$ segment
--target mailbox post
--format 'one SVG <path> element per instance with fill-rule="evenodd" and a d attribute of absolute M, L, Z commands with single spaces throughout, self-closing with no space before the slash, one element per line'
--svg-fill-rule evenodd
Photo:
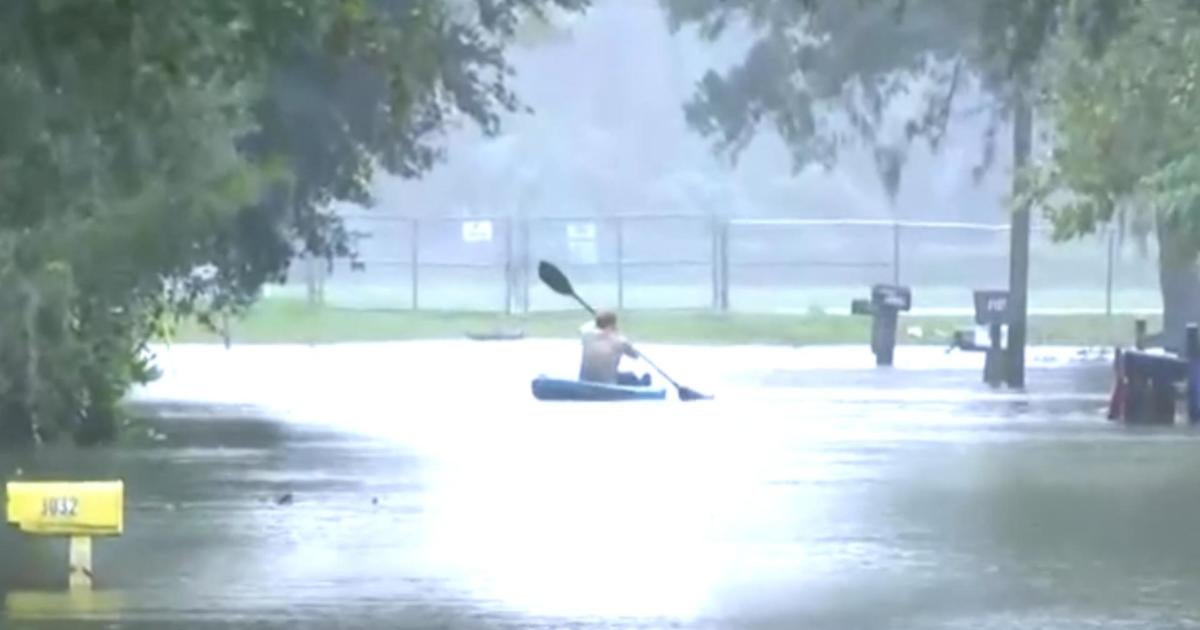
<path fill-rule="evenodd" d="M 1005 349 L 1003 345 L 1003 327 L 1009 324 L 1009 292 L 1000 290 L 976 290 L 974 294 L 975 323 L 988 329 L 989 344 L 985 352 L 985 361 L 983 377 L 985 383 L 994 387 L 1000 386 L 1005 381 Z"/>
<path fill-rule="evenodd" d="M 872 316 L 871 339 L 871 349 L 876 358 L 876 366 L 891 366 L 893 362 L 899 312 L 911 310 L 911 289 L 904 286 L 881 284 L 871 286 L 871 296 L 869 300 L 858 299 L 851 302 L 851 313 L 857 315 L 868 315 Z"/>
<path fill-rule="evenodd" d="M 92 559 L 92 536 L 119 536 L 123 531 L 124 484 L 120 480 L 85 482 L 7 482 L 6 487 L 7 497 L 6 520 L 21 531 L 32 535 L 69 537 L 69 586 L 71 590 L 90 590 L 93 582 Z"/>

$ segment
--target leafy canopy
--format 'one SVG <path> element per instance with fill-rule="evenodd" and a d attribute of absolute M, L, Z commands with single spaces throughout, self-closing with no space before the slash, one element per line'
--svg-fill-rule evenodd
<path fill-rule="evenodd" d="M 36 439 L 64 431 L 89 440 L 112 436 L 117 402 L 129 384 L 154 376 L 144 353 L 147 342 L 168 332 L 166 325 L 173 317 L 235 311 L 251 303 L 264 283 L 282 278 L 292 257 L 300 251 L 326 257 L 352 252 L 351 237 L 328 208 L 332 201 L 370 202 L 367 185 L 376 169 L 417 178 L 436 164 L 444 131 L 469 121 L 495 134 L 501 112 L 519 109 L 503 51 L 523 21 L 552 5 L 568 11 L 583 9 L 588 0 L 278 0 L 266 3 L 231 0 L 7 0 L 0 4 L 0 209 L 0 277 L 9 288 L 0 317 L 0 441 Z"/>
<path fill-rule="evenodd" d="M 1060 239 L 1087 235 L 1109 221 L 1144 220 L 1149 212 L 1170 224 L 1173 236 L 1200 245 L 1200 163 L 1195 156 L 1200 118 L 1200 95 L 1197 91 L 1197 79 L 1200 74 L 1200 10 L 1190 3 L 1169 0 L 1137 3 L 1125 18 L 1125 28 L 1101 50 L 1094 49 L 1086 35 L 1072 28 L 1056 45 L 1047 66 L 1043 106 L 1055 129 L 1047 157 L 1026 174 L 1030 179 L 1029 199 L 1045 206 Z"/>
<path fill-rule="evenodd" d="M 812 164 L 832 166 L 841 147 L 865 144 L 872 149 L 894 150 L 897 140 L 882 135 L 890 105 L 903 98 L 917 98 L 922 106 L 902 123 L 902 144 L 922 137 L 936 149 L 944 138 L 956 98 L 973 82 L 991 96 L 981 171 L 993 161 L 998 126 L 1009 115 L 1016 89 L 1032 79 L 1046 49 L 1064 23 L 1073 22 L 1093 47 L 1099 47 L 1119 27 L 1129 4 L 1123 0 L 841 0 L 661 0 L 674 30 L 691 27 L 712 41 L 735 29 L 750 34 L 751 42 L 743 61 L 722 72 L 714 70 L 704 75 L 693 98 L 684 107 L 689 126 L 713 142 L 714 150 L 734 159 L 764 126 L 776 132 L 790 149 L 796 169 Z M 881 175 L 887 180 L 897 165 L 881 163 Z"/>

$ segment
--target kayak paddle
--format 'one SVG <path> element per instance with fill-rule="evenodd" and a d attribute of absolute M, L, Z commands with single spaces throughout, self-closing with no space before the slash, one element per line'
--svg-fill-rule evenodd
<path fill-rule="evenodd" d="M 551 263 L 543 260 L 539 262 L 538 269 L 539 278 L 552 290 L 556 293 L 573 298 L 590 313 L 594 316 L 596 314 L 595 309 L 576 293 L 570 281 L 561 270 Z M 680 400 L 685 401 L 708 399 L 713 397 L 701 393 L 680 384 L 673 379 L 647 357 L 639 351 L 639 356 L 672 385 L 676 388 Z"/>
<path fill-rule="evenodd" d="M 574 298 L 578 302 L 590 313 L 595 314 L 595 309 L 580 297 L 575 291 L 570 281 L 561 270 L 551 263 L 543 260 L 539 262 L 538 271 L 539 278 L 550 288 L 556 293 Z"/>

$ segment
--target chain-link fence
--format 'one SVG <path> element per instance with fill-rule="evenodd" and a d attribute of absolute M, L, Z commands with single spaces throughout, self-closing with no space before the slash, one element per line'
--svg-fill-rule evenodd
<path fill-rule="evenodd" d="M 914 312 L 970 313 L 973 290 L 1008 287 L 1009 226 L 1003 225 L 906 221 L 836 220 L 722 219 L 692 216 L 639 216 L 530 218 L 417 219 L 366 213 L 346 216 L 350 229 L 368 234 L 359 244 L 361 267 L 340 261 L 327 270 L 324 265 L 298 266 L 287 285 L 271 289 L 274 296 L 311 297 L 337 307 L 522 312 L 563 309 L 571 306 L 542 286 L 536 276 L 537 260 L 550 260 L 565 270 L 581 295 L 593 303 L 625 309 L 710 309 L 749 312 L 847 312 L 852 299 L 865 296 L 871 283 L 896 282 L 913 288 Z M 1155 253 L 1152 242 L 1123 241 L 1109 231 L 1077 242 L 1053 243 L 1046 228 L 1035 227 L 1032 235 L 1029 304 L 1032 312 L 1149 313 L 1159 310 Z"/>

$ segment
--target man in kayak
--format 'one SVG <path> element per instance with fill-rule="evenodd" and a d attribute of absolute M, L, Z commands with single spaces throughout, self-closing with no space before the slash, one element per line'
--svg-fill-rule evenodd
<path fill-rule="evenodd" d="M 593 320 L 585 323 L 580 330 L 583 348 L 579 379 L 583 381 L 612 384 L 649 386 L 650 382 L 649 374 L 644 374 L 640 377 L 630 372 L 619 372 L 619 365 L 622 357 L 626 356 L 636 359 L 640 356 L 627 339 L 618 331 L 616 314 L 610 311 L 599 311 Z"/>

